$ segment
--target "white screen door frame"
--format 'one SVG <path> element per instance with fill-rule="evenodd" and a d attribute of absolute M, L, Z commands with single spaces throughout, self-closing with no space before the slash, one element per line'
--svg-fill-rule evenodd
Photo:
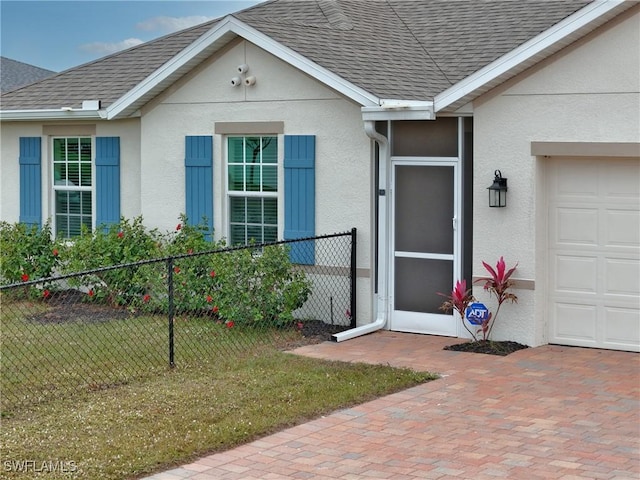
<path fill-rule="evenodd" d="M 459 336 L 460 321 L 452 313 L 447 314 L 437 309 L 445 299 L 436 292 L 448 294 L 461 273 L 461 172 L 459 158 L 396 158 L 391 157 L 391 218 L 389 286 L 390 329 L 397 331 L 448 336 Z M 434 213 L 423 209 L 438 208 L 445 210 Z"/>

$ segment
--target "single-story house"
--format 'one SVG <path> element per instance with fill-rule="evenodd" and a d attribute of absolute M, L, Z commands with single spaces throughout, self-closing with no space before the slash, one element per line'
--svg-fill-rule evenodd
<path fill-rule="evenodd" d="M 55 232 L 72 237 L 83 224 L 93 226 L 142 215 L 147 226 L 172 230 L 183 212 L 193 221 L 207 218 L 217 237 L 234 242 L 304 237 L 358 228 L 357 280 L 358 328 L 335 336 L 340 341 L 378 329 L 462 337 L 467 334 L 460 321 L 438 309 L 443 300 L 436 292 L 449 292 L 458 278 L 471 282 L 485 275 L 482 261 L 493 264 L 503 255 L 508 267 L 518 263 L 514 276 L 518 304 L 504 304 L 492 337 L 533 346 L 550 343 L 640 352 L 640 3 L 620 0 L 491 0 L 271 0 L 240 12 L 127 49 L 1 96 L 1 221 L 40 224 L 50 218 Z M 504 207 L 489 206 L 493 183 L 508 190 Z M 495 304 L 476 282 L 473 294 L 494 310 Z M 298 261 L 311 263 L 322 259 L 302 258 Z"/>

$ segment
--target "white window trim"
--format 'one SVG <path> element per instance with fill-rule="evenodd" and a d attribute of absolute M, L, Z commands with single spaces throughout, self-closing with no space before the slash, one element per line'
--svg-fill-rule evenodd
<path fill-rule="evenodd" d="M 223 204 L 222 208 L 223 216 L 222 222 L 223 230 L 223 237 L 229 246 L 231 232 L 230 226 L 231 222 L 230 203 L 229 198 L 234 196 L 237 197 L 277 198 L 277 239 L 282 239 L 284 230 L 284 170 L 283 166 L 284 148 L 284 135 L 271 133 L 235 133 L 221 134 L 220 139 L 223 160 L 221 163 L 222 168 L 221 174 L 223 178 L 224 194 L 222 197 Z M 228 139 L 231 137 L 259 137 L 275 137 L 277 140 L 277 160 L 276 164 L 277 176 L 277 192 L 259 192 L 231 191 L 229 187 L 229 177 L 228 172 L 229 164 L 229 154 Z"/>
<path fill-rule="evenodd" d="M 95 192 L 96 180 L 96 164 L 95 166 L 96 148 L 95 135 L 52 135 L 48 137 L 48 153 L 47 184 L 47 188 L 48 210 L 51 221 L 52 235 L 57 237 L 57 227 L 56 210 L 55 191 L 89 191 L 92 193 L 91 198 L 91 229 L 95 231 L 96 213 L 96 196 Z M 62 138 L 91 138 L 91 187 L 85 187 L 80 186 L 72 188 L 67 188 L 61 185 L 55 185 L 54 158 L 54 140 Z"/>

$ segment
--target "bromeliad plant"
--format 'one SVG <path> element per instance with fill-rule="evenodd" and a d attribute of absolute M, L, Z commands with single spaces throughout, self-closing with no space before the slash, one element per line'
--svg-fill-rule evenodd
<path fill-rule="evenodd" d="M 466 280 L 458 280 L 450 295 L 440 294 L 448 299 L 441 305 L 440 309 L 446 312 L 456 311 L 459 315 L 465 328 L 470 334 L 474 341 L 478 341 L 477 334 L 482 333 L 482 340 L 486 341 L 489 340 L 491 333 L 501 307 L 504 302 L 509 301 L 513 303 L 517 301 L 517 296 L 509 291 L 513 284 L 511 277 L 516 269 L 517 265 L 507 270 L 503 257 L 500 257 L 495 268 L 483 261 L 483 265 L 490 275 L 477 280 L 477 282 L 484 282 L 484 290 L 489 292 L 490 295 L 495 295 L 498 303 L 498 306 L 494 315 L 491 311 L 486 318 L 472 324 L 478 327 L 475 333 L 468 327 L 465 321 L 466 312 L 469 306 L 476 300 L 472 294 L 471 289 L 466 289 Z"/>
<path fill-rule="evenodd" d="M 449 296 L 438 292 L 438 294 L 448 299 L 440 306 L 440 309 L 448 313 L 454 310 L 458 313 L 462 321 L 464 327 L 476 341 L 476 336 L 468 327 L 465 321 L 465 313 L 470 304 L 476 301 L 472 294 L 471 289 L 467 289 L 466 280 L 462 279 L 457 281 L 454 288 Z"/>
<path fill-rule="evenodd" d="M 486 324 L 481 326 L 483 334 L 483 339 L 487 340 L 489 338 L 502 304 L 506 301 L 513 303 L 517 303 L 517 296 L 508 290 L 514 285 L 510 278 L 516 269 L 518 264 L 507 270 L 505 262 L 502 255 L 496 265 L 495 269 L 490 265 L 483 261 L 483 265 L 490 275 L 490 276 L 479 279 L 477 282 L 484 282 L 484 290 L 489 292 L 490 295 L 495 295 L 498 305 L 495 315 L 490 314 Z"/>

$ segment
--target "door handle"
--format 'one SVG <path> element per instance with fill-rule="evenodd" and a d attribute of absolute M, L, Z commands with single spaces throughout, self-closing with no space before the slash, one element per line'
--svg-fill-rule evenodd
<path fill-rule="evenodd" d="M 457 230 L 457 217 L 454 216 L 452 219 L 452 226 L 454 231 Z"/>

